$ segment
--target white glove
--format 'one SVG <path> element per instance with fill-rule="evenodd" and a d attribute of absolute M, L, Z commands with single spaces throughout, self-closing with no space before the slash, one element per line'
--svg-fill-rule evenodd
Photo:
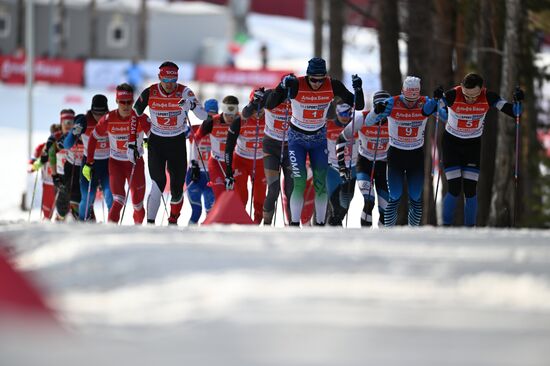
<path fill-rule="evenodd" d="M 79 123 L 75 123 L 72 129 L 72 134 L 76 136 L 80 135 L 82 132 L 83 126 Z"/>
<path fill-rule="evenodd" d="M 184 99 L 186 98 L 182 98 L 178 103 L 178 104 L 181 108 L 184 111 L 188 111 L 193 110 L 196 106 L 196 102 L 190 98 Z"/>

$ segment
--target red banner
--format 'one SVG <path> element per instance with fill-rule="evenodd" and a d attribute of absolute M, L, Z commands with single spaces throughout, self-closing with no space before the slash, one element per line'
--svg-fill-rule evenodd
<path fill-rule="evenodd" d="M 195 80 L 202 82 L 209 82 L 221 84 L 247 85 L 250 86 L 262 86 L 270 88 L 275 87 L 280 82 L 282 77 L 292 72 L 289 70 L 280 70 L 276 71 L 270 70 L 245 70 L 225 67 L 205 66 L 197 66 L 196 71 Z"/>
<path fill-rule="evenodd" d="M 35 81 L 49 82 L 55 84 L 83 85 L 83 80 L 84 62 L 76 60 L 54 59 L 36 59 L 34 65 Z M 16 83 L 20 84 L 25 82 L 25 59 L 7 56 L 0 56 L 0 78 L 3 82 L 10 83 Z"/>

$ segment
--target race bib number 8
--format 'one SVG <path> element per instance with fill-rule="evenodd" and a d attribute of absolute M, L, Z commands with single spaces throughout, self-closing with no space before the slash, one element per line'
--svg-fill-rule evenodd
<path fill-rule="evenodd" d="M 409 127 L 399 126 L 398 129 L 398 136 L 401 137 L 417 137 L 418 133 L 418 127 Z"/>

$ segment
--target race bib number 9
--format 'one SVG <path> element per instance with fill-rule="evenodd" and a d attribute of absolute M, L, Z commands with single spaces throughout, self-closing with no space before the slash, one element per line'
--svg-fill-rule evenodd
<path fill-rule="evenodd" d="M 409 127 L 399 126 L 398 129 L 398 136 L 401 137 L 417 137 L 418 133 L 418 127 Z"/>

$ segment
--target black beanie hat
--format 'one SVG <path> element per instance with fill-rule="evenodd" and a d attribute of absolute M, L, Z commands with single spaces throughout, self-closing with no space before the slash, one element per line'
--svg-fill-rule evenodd
<path fill-rule="evenodd" d="M 375 92 L 373 96 L 373 105 L 382 102 L 387 99 L 391 97 L 391 96 L 388 92 L 384 90 L 380 90 L 380 91 Z"/>
<path fill-rule="evenodd" d="M 105 96 L 101 94 L 97 94 L 93 96 L 92 100 L 91 111 L 94 112 L 101 113 L 105 113 L 109 111 L 108 106 L 108 102 L 106 96 Z"/>
<path fill-rule="evenodd" d="M 317 57 L 313 58 L 308 61 L 307 75 L 325 75 L 327 74 L 326 63 L 324 59 Z"/>

